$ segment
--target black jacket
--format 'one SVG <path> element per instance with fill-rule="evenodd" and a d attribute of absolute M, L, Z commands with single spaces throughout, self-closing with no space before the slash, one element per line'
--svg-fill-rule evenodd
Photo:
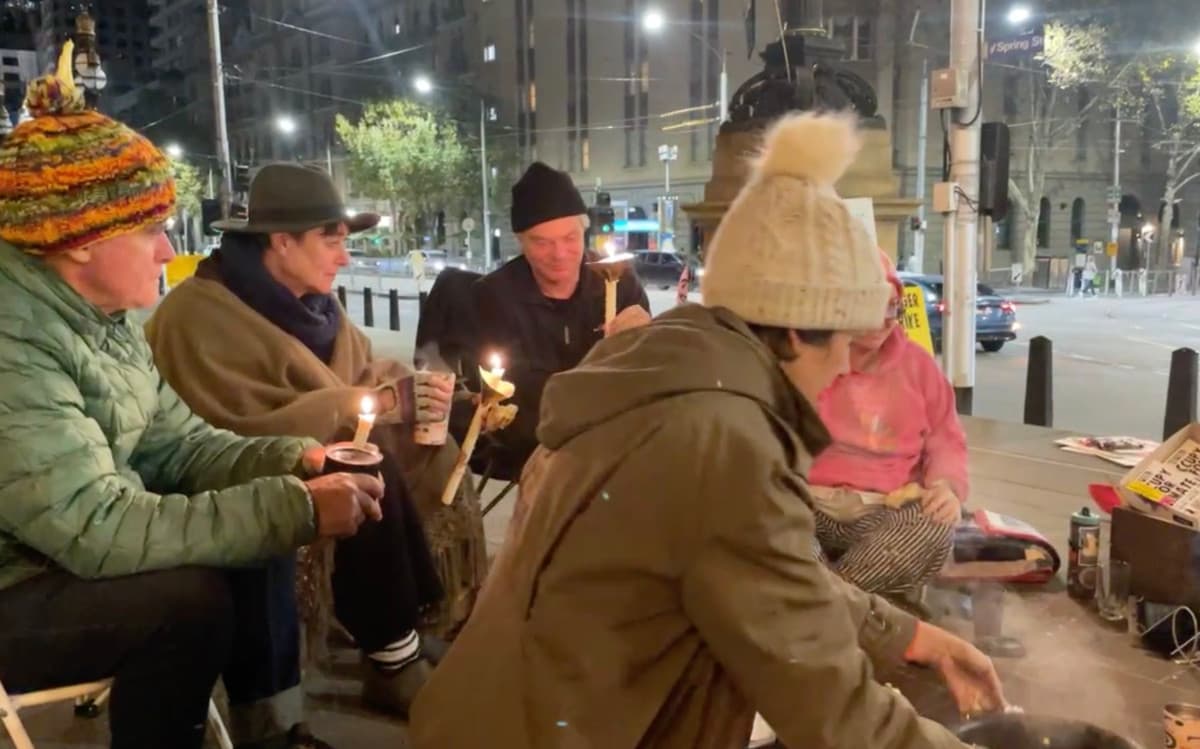
<path fill-rule="evenodd" d="M 480 363 L 486 367 L 493 351 L 501 356 L 507 371 L 505 378 L 516 385 L 516 395 L 512 401 L 520 408 L 516 420 L 509 428 L 498 434 L 500 463 L 496 475 L 514 479 L 537 444 L 536 432 L 543 388 L 552 375 L 575 367 L 603 336 L 604 281 L 586 266 L 581 271 L 580 282 L 571 299 L 553 300 L 543 296 L 526 259 L 522 255 L 479 280 L 474 287 L 480 334 Z M 649 312 L 648 297 L 631 269 L 618 283 L 617 311 L 638 304 Z"/>

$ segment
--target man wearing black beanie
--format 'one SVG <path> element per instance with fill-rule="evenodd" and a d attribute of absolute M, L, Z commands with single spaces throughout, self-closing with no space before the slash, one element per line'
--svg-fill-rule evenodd
<path fill-rule="evenodd" d="M 618 282 L 617 316 L 607 332 L 604 328 L 604 282 L 586 269 L 585 234 L 589 226 L 588 208 L 569 175 L 536 161 L 512 188 L 511 223 L 523 253 L 479 281 L 474 288 L 480 323 L 481 362 L 487 363 L 493 353 L 501 355 L 507 370 L 506 378 L 516 385 L 515 403 L 519 409 L 515 423 L 498 434 L 493 476 L 517 479 L 524 464 L 537 445 L 536 431 L 543 388 L 551 375 L 575 367 L 594 344 L 604 337 L 649 322 L 649 303 L 643 287 L 631 271 Z"/>

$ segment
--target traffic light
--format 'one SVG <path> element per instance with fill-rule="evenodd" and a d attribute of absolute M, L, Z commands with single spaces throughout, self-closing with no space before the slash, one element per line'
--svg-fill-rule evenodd
<path fill-rule="evenodd" d="M 213 229 L 210 225 L 215 221 L 220 220 L 220 202 L 215 199 L 203 199 L 201 202 L 201 217 L 203 234 L 207 236 L 216 236 L 219 232 Z"/>
<path fill-rule="evenodd" d="M 596 234 L 609 235 L 613 233 L 615 225 L 615 214 L 611 205 L 611 195 L 607 192 L 598 192 L 596 198 L 595 217 Z"/>
<path fill-rule="evenodd" d="M 234 170 L 233 181 L 234 183 L 233 188 L 235 192 L 244 194 L 249 192 L 250 182 L 250 169 L 248 165 L 244 164 L 234 164 Z"/>

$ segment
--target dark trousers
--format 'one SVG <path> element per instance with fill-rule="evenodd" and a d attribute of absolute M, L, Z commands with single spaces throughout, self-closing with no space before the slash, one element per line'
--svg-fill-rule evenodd
<path fill-rule="evenodd" d="M 286 557 L 246 570 L 179 569 L 90 582 L 63 572 L 49 572 L 0 592 L 0 679 L 8 691 L 18 693 L 114 677 L 109 710 L 113 749 L 164 747 L 198 749 L 203 743 L 208 701 L 217 678 L 222 675 L 232 706 L 254 703 L 299 684 L 299 635 L 294 588 L 294 558 Z"/>
<path fill-rule="evenodd" d="M 341 540 L 336 545 L 332 582 L 335 612 L 338 619 L 351 635 L 360 649 L 368 653 L 381 650 L 401 639 L 418 626 L 423 608 L 442 600 L 443 590 L 432 560 L 422 523 L 410 495 L 398 460 L 392 451 L 385 450 L 381 471 L 386 490 L 381 500 L 382 521 L 364 523 L 353 537 Z"/>

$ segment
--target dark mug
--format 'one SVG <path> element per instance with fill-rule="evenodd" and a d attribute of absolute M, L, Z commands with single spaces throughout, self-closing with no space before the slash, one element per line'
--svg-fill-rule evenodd
<path fill-rule="evenodd" d="M 337 473 L 349 473 L 364 474 L 379 477 L 381 473 L 382 456 L 378 448 L 374 445 L 369 444 L 364 447 L 359 447 L 351 442 L 339 442 L 326 446 L 325 451 L 325 461 L 322 473 L 326 475 Z"/>

